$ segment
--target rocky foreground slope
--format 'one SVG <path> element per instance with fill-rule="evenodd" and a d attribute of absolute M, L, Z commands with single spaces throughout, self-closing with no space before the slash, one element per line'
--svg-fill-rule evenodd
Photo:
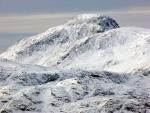
<path fill-rule="evenodd" d="M 81 15 L 63 25 L 50 29 L 43 33 L 36 36 L 24 39 L 12 46 L 5 52 L 0 55 L 0 112 L 3 113 L 150 113 L 150 35 L 150 29 L 136 28 L 127 27 L 121 29 L 116 21 L 109 17 L 94 15 Z"/>

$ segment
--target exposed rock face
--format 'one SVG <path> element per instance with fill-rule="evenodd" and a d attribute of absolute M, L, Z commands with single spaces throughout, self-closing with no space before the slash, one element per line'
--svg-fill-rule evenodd
<path fill-rule="evenodd" d="M 3 58 L 0 58 L 0 113 L 150 113 L 150 64 L 149 60 L 150 56 L 150 29 L 134 28 L 119 28 L 119 25 L 112 18 L 103 16 L 93 15 L 81 15 L 65 24 L 48 30 L 44 33 L 20 41 L 10 48 L 4 53 L 0 55 Z"/>

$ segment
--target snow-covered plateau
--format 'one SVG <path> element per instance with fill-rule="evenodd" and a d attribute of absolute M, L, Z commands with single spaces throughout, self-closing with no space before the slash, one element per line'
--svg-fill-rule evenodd
<path fill-rule="evenodd" d="M 83 14 L 85 15 L 80 15 L 64 24 L 47 30 L 43 33 L 27 38 L 25 38 L 12 46 L 5 52 L 0 55 L 0 113 L 150 113 L 150 35 L 150 29 L 139 28 L 135 27 L 120 27 L 118 23 L 112 18 L 95 14 Z"/>

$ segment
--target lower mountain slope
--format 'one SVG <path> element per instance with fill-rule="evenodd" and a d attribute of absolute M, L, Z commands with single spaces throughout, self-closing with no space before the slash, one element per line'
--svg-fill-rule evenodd
<path fill-rule="evenodd" d="M 3 113 L 128 113 L 150 113 L 150 69 L 142 70 L 133 74 L 127 73 L 115 73 L 106 71 L 78 70 L 80 69 L 58 70 L 57 71 L 46 69 L 48 68 L 32 65 L 18 64 L 11 61 L 5 59 L 1 59 L 0 62 L 1 66 L 0 67 L 0 77 L 1 75 L 0 82 L 0 112 Z"/>

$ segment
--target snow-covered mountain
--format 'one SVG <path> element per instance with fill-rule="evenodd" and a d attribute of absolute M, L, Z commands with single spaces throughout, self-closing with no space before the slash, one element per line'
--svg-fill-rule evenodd
<path fill-rule="evenodd" d="M 25 39 L 20 41 L 10 48 L 6 52 L 1 55 L 1 57 L 9 59 L 23 63 L 37 64 L 40 65 L 48 66 L 55 65 L 61 61 L 66 55 L 67 58 L 67 54 L 71 54 L 70 53 L 75 47 L 80 45 L 90 38 L 89 36 L 109 30 L 114 28 L 118 28 L 119 26 L 116 22 L 116 21 L 111 18 L 107 17 L 102 17 L 98 15 L 81 15 L 76 18 L 73 19 L 67 23 L 63 25 L 53 28 L 50 29 L 43 33 L 36 36 Z"/>
<path fill-rule="evenodd" d="M 150 113 L 150 35 L 150 30 L 142 28 L 124 27 L 119 28 L 118 23 L 113 19 L 109 17 L 96 15 L 81 15 L 71 20 L 65 24 L 57 27 L 51 28 L 45 32 L 36 36 L 25 38 L 11 47 L 5 52 L 0 55 L 0 112 L 3 113 Z"/>

